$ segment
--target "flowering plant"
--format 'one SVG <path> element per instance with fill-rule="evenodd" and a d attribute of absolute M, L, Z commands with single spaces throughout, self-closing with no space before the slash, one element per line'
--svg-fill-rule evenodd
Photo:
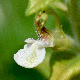
<path fill-rule="evenodd" d="M 50 80 L 68 80 L 73 76 L 80 73 L 80 48 L 77 48 L 80 46 L 79 41 L 80 43 L 79 38 L 79 31 L 77 34 L 74 29 L 76 29 L 77 31 L 78 26 L 79 26 L 77 22 L 74 18 L 74 16 L 72 16 L 72 19 L 70 21 L 74 23 L 75 21 L 76 26 L 73 25 L 73 32 L 76 33 L 75 38 L 71 38 L 70 36 L 66 35 L 62 28 L 61 24 L 60 26 L 59 18 L 55 10 L 53 9 L 59 9 L 63 11 L 65 11 L 68 13 L 66 14 L 71 13 L 67 10 L 69 9 L 64 3 L 59 0 L 29 0 L 29 4 L 27 9 L 26 10 L 26 16 L 28 16 L 34 13 L 36 13 L 35 20 L 35 26 L 37 34 L 40 38 L 40 40 L 29 39 L 31 38 L 24 40 L 28 43 L 24 45 L 24 49 L 20 49 L 15 55 L 14 53 L 14 59 L 19 65 L 27 68 L 31 68 L 35 67 L 43 61 L 45 57 L 46 51 L 45 52 L 45 47 L 49 47 L 50 48 L 54 51 L 56 51 L 52 54 L 51 59 L 51 63 L 50 61 L 52 73 L 50 74 L 52 74 L 50 78 Z M 48 16 L 49 15 L 53 15 L 55 20 L 55 29 L 53 30 L 49 30 L 44 27 L 45 24 L 47 20 Z M 71 55 L 72 54 L 69 59 L 66 56 L 66 52 L 67 53 L 69 53 L 69 51 Z M 62 54 L 60 57 L 59 55 L 59 60 L 58 59 L 58 52 Z M 64 56 L 63 56 L 62 52 L 63 53 L 65 54 L 65 56 Z M 69 2 L 66 0 L 68 5 Z M 73 54 L 71 52 L 71 51 L 75 53 Z M 75 10 L 70 11 L 72 12 Z M 65 60 L 64 57 L 66 57 Z M 70 1 L 73 2 L 72 0 Z M 73 4 L 71 7 L 72 8 Z M 57 55 L 57 60 L 56 58 Z M 60 58 L 61 57 L 62 55 L 62 58 Z"/>

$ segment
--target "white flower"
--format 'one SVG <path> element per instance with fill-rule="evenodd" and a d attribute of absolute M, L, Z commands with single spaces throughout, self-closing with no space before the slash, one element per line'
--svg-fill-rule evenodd
<path fill-rule="evenodd" d="M 19 65 L 26 68 L 31 68 L 35 67 L 43 61 L 45 57 L 46 52 L 44 47 L 42 46 L 47 46 L 49 45 L 40 40 L 36 40 L 29 38 L 24 41 L 28 43 L 24 45 L 24 49 L 20 49 L 15 55 L 14 53 L 14 59 L 18 65 Z"/>

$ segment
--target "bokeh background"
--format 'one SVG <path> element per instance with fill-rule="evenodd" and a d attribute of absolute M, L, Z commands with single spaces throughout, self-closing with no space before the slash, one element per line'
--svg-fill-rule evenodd
<path fill-rule="evenodd" d="M 46 47 L 46 51 L 47 51 L 45 60 L 37 67 L 32 69 L 27 69 L 16 64 L 16 62 L 15 62 L 13 57 L 16 52 L 20 49 L 23 48 L 23 47 L 25 43 L 25 39 L 30 38 L 32 38 L 37 39 L 38 37 L 36 33 L 35 34 L 34 20 L 35 14 L 32 15 L 28 17 L 25 16 L 25 11 L 27 7 L 28 3 L 28 0 L 0 0 L 0 80 L 47 80 L 49 75 L 50 75 L 50 69 L 49 65 L 50 55 L 53 51 L 51 49 L 47 48 Z M 59 14 L 58 15 L 60 20 L 60 23 L 63 27 L 64 32 L 69 35 L 72 36 L 73 36 L 70 26 L 70 23 L 66 16 L 66 15 L 63 14 L 65 13 L 58 10 L 55 11 Z M 50 30 L 54 29 L 55 24 L 54 23 L 54 17 L 50 15 L 48 16 L 48 20 L 45 26 L 48 29 L 52 29 Z M 44 65 L 48 66 L 45 69 Z"/>

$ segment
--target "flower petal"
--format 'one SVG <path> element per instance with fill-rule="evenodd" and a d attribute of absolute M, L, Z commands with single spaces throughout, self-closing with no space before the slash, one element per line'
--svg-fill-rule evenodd
<path fill-rule="evenodd" d="M 36 44 L 36 42 L 32 44 L 29 43 L 24 46 L 24 49 L 20 49 L 15 55 L 14 53 L 14 59 L 18 65 L 19 63 L 19 65 L 27 68 L 31 68 L 35 67 L 42 62 L 45 57 L 45 52 L 46 54 L 45 49 L 45 48 L 38 47 Z"/>
<path fill-rule="evenodd" d="M 28 65 L 30 64 L 27 62 L 30 55 L 31 57 L 32 51 L 32 44 L 30 47 L 29 44 L 26 44 L 24 47 L 24 49 L 20 49 L 15 55 L 14 53 L 14 60 L 17 61 L 15 62 L 21 66 L 28 68 L 32 68 Z M 27 63 L 26 65 L 24 64 Z M 29 46 L 29 47 L 28 48 L 28 46 Z"/>
<path fill-rule="evenodd" d="M 37 41 L 32 38 L 29 38 L 24 41 L 24 42 L 31 43 L 35 43 L 33 42 Z"/>
<path fill-rule="evenodd" d="M 31 48 L 32 44 L 33 43 L 28 43 L 24 45 L 24 49 L 29 50 Z"/>
<path fill-rule="evenodd" d="M 45 52 L 46 54 L 45 48 L 41 47 L 40 47 L 37 45 L 36 44 L 37 41 L 31 45 L 32 47 L 31 51 L 32 51 L 28 58 L 27 58 L 25 62 L 24 60 L 24 64 L 26 68 L 31 68 L 35 67 L 42 62 L 45 57 Z"/>
<path fill-rule="evenodd" d="M 14 54 L 14 59 L 18 65 L 19 64 L 21 66 L 26 68 L 32 68 L 35 67 L 42 62 L 45 57 L 45 53 L 46 53 L 45 48 L 42 47 L 42 45 L 44 45 L 45 43 L 40 40 L 35 41 L 34 39 L 30 39 L 31 41 L 30 42 L 28 41 L 29 39 L 27 39 L 27 42 L 29 42 L 29 43 L 28 43 L 24 45 L 24 49 L 21 49 L 16 54 Z M 39 43 L 42 44 L 41 46 L 40 45 L 36 45 L 37 42 L 39 44 Z M 30 43 L 31 41 L 34 41 L 34 43 Z"/>
<path fill-rule="evenodd" d="M 14 55 L 14 59 L 18 65 L 25 67 L 24 64 L 24 62 L 28 57 L 30 55 L 27 50 L 23 49 L 21 49 L 15 54 Z"/>
<path fill-rule="evenodd" d="M 37 45 L 44 47 L 48 47 L 48 44 L 50 43 L 46 43 L 40 40 L 36 42 L 36 46 Z"/>
<path fill-rule="evenodd" d="M 37 62 L 36 66 L 42 62 L 44 60 L 46 52 L 45 48 L 39 47 L 36 51 L 37 58 Z"/>

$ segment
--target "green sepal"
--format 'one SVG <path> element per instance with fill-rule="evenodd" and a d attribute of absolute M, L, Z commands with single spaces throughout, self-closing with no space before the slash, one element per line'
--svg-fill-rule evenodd
<path fill-rule="evenodd" d="M 49 5 L 53 8 L 62 10 L 63 11 L 68 11 L 68 9 L 66 5 L 62 2 L 58 0 L 52 0 L 54 1 L 50 1 Z"/>
<path fill-rule="evenodd" d="M 25 13 L 27 15 L 25 16 L 33 15 L 31 14 L 35 13 L 40 10 L 44 10 L 48 7 L 49 3 L 49 0 L 29 0 L 28 6 Z"/>

